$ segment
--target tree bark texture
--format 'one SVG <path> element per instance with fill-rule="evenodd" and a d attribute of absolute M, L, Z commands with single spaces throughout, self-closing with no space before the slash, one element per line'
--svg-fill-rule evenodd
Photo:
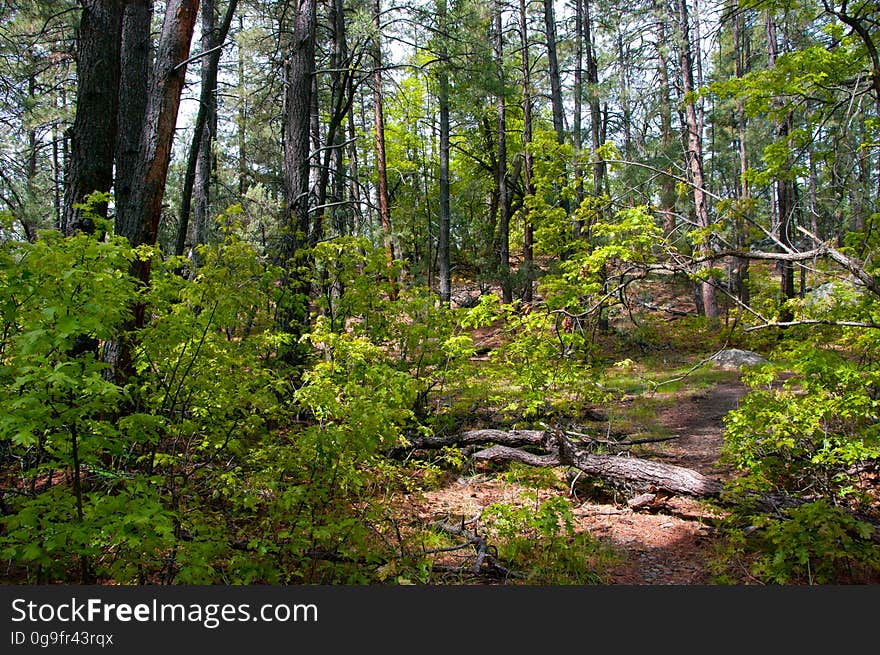
<path fill-rule="evenodd" d="M 441 43 L 439 55 L 438 86 L 439 121 L 439 217 L 438 254 L 439 295 L 441 303 L 448 304 L 451 299 L 450 236 L 451 224 L 450 195 L 450 114 L 449 91 L 449 58 L 446 44 L 447 34 L 447 0 L 438 0 L 437 4 Z"/>
<path fill-rule="evenodd" d="M 556 33 L 556 23 L 553 0 L 543 0 L 547 50 L 550 84 L 551 104 L 553 123 L 558 143 L 564 143 L 564 120 L 561 85 L 561 79 L 558 61 L 558 55 Z"/>
<path fill-rule="evenodd" d="M 509 304 L 512 300 L 512 294 L 510 274 L 510 206 L 507 181 L 506 102 L 504 86 L 505 82 L 503 56 L 503 34 L 502 3 L 496 2 L 494 19 L 495 25 L 495 58 L 497 81 L 499 90 L 496 100 L 497 117 L 496 122 L 497 143 L 496 172 L 498 199 L 499 263 L 499 271 L 502 290 L 502 301 Z"/>
<path fill-rule="evenodd" d="M 76 207 L 92 192 L 109 192 L 113 184 L 113 167 L 117 129 L 117 115 L 119 103 L 120 56 L 123 4 L 122 0 L 82 0 L 83 8 L 77 38 L 77 94 L 75 118 L 70 132 L 71 140 L 70 158 L 67 163 L 66 183 L 62 224 L 66 235 L 81 231 L 91 233 L 94 229 L 93 222 Z M 107 203 L 101 203 L 93 209 L 100 215 L 106 216 Z"/>
<path fill-rule="evenodd" d="M 239 0 L 230 0 L 221 25 L 217 28 L 215 19 L 216 5 L 214 0 L 203 0 L 202 5 L 202 53 L 210 53 L 201 58 L 201 85 L 198 110 L 195 121 L 193 137 L 188 156 L 182 192 L 175 255 L 180 256 L 184 254 L 189 227 L 191 209 L 194 216 L 195 228 L 193 246 L 204 242 L 208 218 L 210 195 L 210 180 L 213 167 L 211 153 L 217 127 L 217 83 L 221 48 L 226 40 Z"/>
<path fill-rule="evenodd" d="M 708 198 L 705 192 L 705 181 L 703 167 L 702 138 L 702 124 L 698 117 L 695 98 L 694 67 L 692 51 L 694 47 L 699 48 L 699 44 L 692 44 L 690 36 L 689 16 L 687 0 L 678 0 L 680 36 L 680 73 L 684 98 L 686 145 L 686 162 L 693 188 L 694 207 L 698 226 L 706 229 L 710 224 Z M 717 319 L 719 315 L 715 289 L 710 281 L 699 282 L 700 298 L 703 312 L 708 319 Z M 704 254 L 711 248 L 706 236 L 699 247 L 699 254 Z"/>
<path fill-rule="evenodd" d="M 310 154 L 311 112 L 315 60 L 316 16 L 317 0 L 297 0 L 287 47 L 283 117 L 283 172 L 286 206 L 280 241 L 276 254 L 278 262 L 285 270 L 281 283 L 284 297 L 279 303 L 276 319 L 278 329 L 284 334 L 291 335 L 291 343 L 283 349 L 282 358 L 289 363 L 298 363 L 300 356 L 298 337 L 308 325 L 308 276 L 301 270 L 303 250 L 308 242 L 310 200 L 309 193 L 311 161 Z"/>
<path fill-rule="evenodd" d="M 523 180 L 524 192 L 526 196 L 534 194 L 534 186 L 532 182 L 533 168 L 533 156 L 531 150 L 533 135 L 531 78 L 526 0 L 519 0 L 520 36 L 522 83 L 523 132 L 522 138 L 523 148 Z M 523 259 L 525 271 L 525 289 L 523 298 L 525 302 L 529 303 L 533 301 L 533 243 L 534 237 L 533 227 L 525 202 L 522 207 L 523 223 Z"/>
<path fill-rule="evenodd" d="M 394 290 L 395 282 L 390 272 L 393 262 L 394 256 L 387 174 L 385 139 L 384 103 L 382 68 L 381 29 L 381 0 L 372 0 L 372 11 L 374 32 L 372 48 L 373 64 L 373 94 L 374 128 L 376 158 L 377 190 L 379 213 L 389 270 L 389 280 Z"/>
<path fill-rule="evenodd" d="M 199 6 L 199 0 L 170 0 L 167 5 L 150 80 L 145 119 L 141 133 L 139 155 L 132 178 L 132 185 L 127 206 L 119 208 L 117 230 L 120 235 L 127 237 L 132 245 L 155 245 L 157 240 L 165 188 L 182 89 L 185 81 L 186 65 Z M 149 262 L 138 262 L 137 277 L 146 283 L 149 279 Z"/>

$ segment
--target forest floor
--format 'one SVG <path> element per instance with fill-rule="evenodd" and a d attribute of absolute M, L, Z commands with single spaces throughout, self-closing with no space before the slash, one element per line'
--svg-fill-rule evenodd
<path fill-rule="evenodd" d="M 713 519 L 718 511 L 699 501 L 682 497 L 670 497 L 654 509 L 631 510 L 626 503 L 638 490 L 605 488 L 597 493 L 595 486 L 571 484 L 569 495 L 575 506 L 575 530 L 587 532 L 610 548 L 617 555 L 602 567 L 603 583 L 615 585 L 692 585 L 711 584 L 713 575 L 710 566 L 714 545 Z M 723 440 L 724 416 L 737 405 L 748 389 L 739 381 L 739 373 L 732 373 L 707 386 L 685 386 L 676 391 L 656 394 L 654 398 L 656 411 L 645 421 L 676 439 L 660 443 L 641 445 L 632 455 L 690 468 L 719 479 L 729 479 L 734 472 L 719 462 Z M 534 488 L 507 478 L 478 473 L 461 477 L 442 488 L 425 493 L 411 508 L 423 520 L 468 520 L 493 503 L 520 504 L 537 501 L 528 495 L 537 493 L 537 500 L 544 500 L 560 490 Z M 635 404 L 638 398 L 624 399 Z"/>
<path fill-rule="evenodd" d="M 611 541 L 624 556 L 620 564 L 612 568 L 609 575 L 610 584 L 639 585 L 689 585 L 710 583 L 712 575 L 706 564 L 712 556 L 712 530 L 704 520 L 713 516 L 712 510 L 699 501 L 678 497 L 668 500 L 664 509 L 655 514 L 588 504 L 582 505 L 579 511 L 584 527 L 597 537 Z M 724 430 L 723 419 L 728 411 L 737 407 L 739 400 L 746 392 L 746 387 L 738 381 L 730 381 L 687 394 L 663 410 L 658 416 L 659 421 L 680 438 L 670 442 L 643 447 L 639 456 L 693 469 L 715 478 L 728 479 L 732 471 L 719 463 Z"/>

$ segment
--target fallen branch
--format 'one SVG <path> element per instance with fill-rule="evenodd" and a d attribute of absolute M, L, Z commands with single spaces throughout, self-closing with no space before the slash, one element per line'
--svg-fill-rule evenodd
<path fill-rule="evenodd" d="M 544 438 L 544 432 L 536 430 L 513 430 L 507 431 L 491 429 L 481 429 L 467 431 L 454 436 L 426 437 L 409 439 L 407 445 L 394 448 L 391 454 L 396 454 L 403 450 L 420 449 L 438 449 L 449 446 L 456 446 L 456 447 L 494 443 L 516 447 L 529 445 L 538 446 L 542 445 Z"/>
<path fill-rule="evenodd" d="M 650 303 L 644 300 L 636 299 L 637 304 L 651 311 L 661 311 L 672 315 L 685 317 L 690 316 L 695 316 L 697 313 L 680 310 L 670 307 L 666 307 Z"/>
<path fill-rule="evenodd" d="M 434 523 L 435 528 L 443 532 L 466 539 L 466 543 L 460 547 L 471 546 L 476 550 L 476 557 L 474 563 L 469 567 L 452 567 L 441 564 L 435 564 L 433 568 L 437 571 L 459 573 L 469 573 L 475 575 L 483 575 L 488 574 L 493 576 L 505 578 L 516 577 L 522 577 L 520 574 L 499 564 L 494 555 L 489 551 L 495 551 L 494 547 L 489 546 L 486 541 L 475 532 L 469 531 L 465 527 L 444 522 Z"/>
<path fill-rule="evenodd" d="M 566 438 L 569 446 L 563 449 L 562 453 L 539 455 L 506 446 L 493 446 L 474 454 L 474 459 L 490 461 L 516 461 L 533 466 L 544 467 L 568 465 L 578 469 L 589 475 L 606 479 L 618 480 L 647 486 L 677 494 L 698 497 L 719 497 L 724 486 L 720 481 L 710 478 L 690 469 L 639 458 L 589 454 L 576 451 Z"/>

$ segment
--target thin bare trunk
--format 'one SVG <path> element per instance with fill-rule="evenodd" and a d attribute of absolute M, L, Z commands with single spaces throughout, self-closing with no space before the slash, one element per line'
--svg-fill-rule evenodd
<path fill-rule="evenodd" d="M 380 219 L 389 272 L 389 281 L 392 286 L 392 297 L 396 297 L 396 282 L 391 272 L 395 255 L 393 243 L 387 175 L 385 139 L 384 103 L 382 71 L 381 28 L 381 0 L 373 0 L 372 5 L 374 34 L 372 47 L 373 65 L 373 89 L 374 127 L 376 158 L 377 191 Z"/>
<path fill-rule="evenodd" d="M 739 168 L 740 185 L 739 190 L 739 200 L 743 203 L 749 199 L 750 193 L 747 176 L 748 166 L 746 142 L 746 117 L 742 100 L 738 97 L 735 105 L 738 140 Z M 730 9 L 733 13 L 733 28 L 735 77 L 740 78 L 745 74 L 746 52 L 743 19 L 743 14 L 736 11 L 736 4 Z M 743 305 L 747 306 L 750 301 L 749 276 L 750 263 L 748 259 L 737 257 L 734 283 L 738 298 Z M 737 214 L 735 227 L 736 231 L 735 242 L 739 250 L 744 250 L 748 246 L 745 222 L 742 215 L 744 207 Z"/>
<path fill-rule="evenodd" d="M 184 254 L 186 239 L 188 235 L 191 203 L 195 214 L 194 246 L 205 242 L 210 200 L 210 183 L 212 172 L 212 144 L 217 130 L 217 83 L 221 48 L 225 41 L 239 0 L 230 0 L 223 20 L 219 28 L 215 25 L 216 0 L 206 0 L 202 7 L 202 52 L 211 53 L 201 59 L 201 87 L 199 103 L 181 196 L 181 206 L 175 250 L 175 255 L 180 256 Z M 193 261 L 197 261 L 194 253 Z"/>
<path fill-rule="evenodd" d="M 796 206 L 795 198 L 797 191 L 793 180 L 784 178 L 776 181 L 776 215 L 778 219 L 778 237 L 783 249 L 791 248 L 791 234 L 794 229 L 794 217 Z M 794 264 L 789 261 L 780 261 L 780 299 L 782 304 L 795 297 L 794 270 Z M 768 48 L 768 66 L 772 68 L 776 65 L 778 53 L 777 28 L 772 12 L 768 10 L 766 21 Z M 793 114 L 789 112 L 783 119 L 777 122 L 776 131 L 778 139 L 790 141 L 793 124 Z M 793 318 L 793 314 L 790 308 L 783 305 L 779 317 L 780 322 L 790 322 Z"/>
<path fill-rule="evenodd" d="M 687 0 L 678 0 L 680 31 L 680 70 L 684 103 L 686 139 L 686 154 L 687 164 L 693 189 L 694 206 L 697 223 L 700 228 L 706 228 L 710 226 L 708 199 L 704 190 L 705 181 L 703 171 L 702 138 L 702 125 L 699 120 L 694 98 L 695 88 L 692 48 L 700 48 L 700 43 L 691 43 Z M 710 281 L 699 282 L 699 293 L 704 315 L 711 320 L 717 319 L 719 315 L 715 288 Z M 698 257 L 710 252 L 711 247 L 706 236 L 698 246 Z"/>
<path fill-rule="evenodd" d="M 535 193 L 532 181 L 533 161 L 531 146 L 533 134 L 532 115 L 532 98 L 526 0 L 519 0 L 520 20 L 520 36 L 522 80 L 523 126 L 523 143 L 524 161 L 523 172 L 524 192 L 527 196 Z M 522 209 L 524 235 L 523 242 L 523 263 L 526 278 L 525 283 L 524 302 L 533 302 L 533 226 L 525 202 Z M 577 115 L 577 130 L 580 130 L 579 110 Z"/>
<path fill-rule="evenodd" d="M 545 29 L 550 82 L 552 117 L 558 143 L 564 143 L 564 120 L 560 73 L 558 61 L 556 31 L 556 24 L 553 0 L 543 0 Z"/>
<path fill-rule="evenodd" d="M 497 119 L 497 144 L 496 167 L 498 202 L 499 258 L 499 271 L 501 279 L 502 299 L 504 303 L 510 303 L 512 299 L 510 272 L 509 239 L 509 201 L 507 187 L 506 103 L 504 87 L 505 83 L 503 60 L 502 4 L 496 1 L 494 18 L 495 26 L 495 54 L 496 72 L 499 89 L 496 101 Z"/>
<path fill-rule="evenodd" d="M 447 0 L 437 0 L 441 44 L 439 56 L 438 86 L 439 118 L 439 218 L 438 255 L 439 294 L 441 303 L 449 303 L 451 299 L 450 236 L 451 222 L 449 165 L 450 161 L 449 69 L 449 59 L 446 45 L 447 33 Z M 429 257 L 428 269 L 431 268 Z"/>

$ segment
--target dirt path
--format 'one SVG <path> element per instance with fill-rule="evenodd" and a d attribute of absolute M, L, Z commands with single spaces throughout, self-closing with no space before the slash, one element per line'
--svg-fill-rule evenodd
<path fill-rule="evenodd" d="M 725 478 L 733 472 L 718 462 L 723 442 L 724 416 L 737 406 L 748 389 L 739 381 L 720 382 L 713 387 L 696 392 L 662 412 L 659 418 L 660 422 L 678 437 L 663 448 L 656 448 L 647 456 L 664 462 L 694 469 L 706 475 Z"/>
<path fill-rule="evenodd" d="M 581 499 L 575 510 L 579 530 L 584 530 L 614 547 L 622 560 L 606 573 L 606 583 L 617 585 L 695 585 L 712 583 L 712 575 L 706 564 L 712 553 L 712 532 L 705 519 L 711 515 L 709 508 L 696 500 L 678 497 L 670 498 L 657 512 L 629 510 L 625 500 L 638 491 L 628 491 L 603 505 L 594 499 Z M 680 437 L 673 441 L 643 446 L 635 455 L 695 469 L 710 476 L 724 478 L 731 473 L 718 465 L 723 436 L 723 416 L 736 406 L 747 389 L 737 381 L 723 381 L 714 386 L 691 392 L 675 393 L 674 402 L 662 403 L 656 419 L 670 433 Z M 409 511 L 424 521 L 435 520 L 441 516 L 457 521 L 479 515 L 484 508 L 493 503 L 522 503 L 525 492 L 534 491 L 498 478 L 478 474 L 461 478 L 439 489 L 426 493 L 418 500 L 414 499 Z M 555 492 L 541 489 L 538 497 L 545 499 Z"/>
<path fill-rule="evenodd" d="M 703 519 L 710 514 L 700 502 L 682 498 L 669 500 L 668 510 L 655 514 L 637 512 L 613 506 L 583 504 L 578 511 L 584 527 L 596 536 L 611 541 L 625 556 L 624 561 L 611 572 L 609 583 L 614 584 L 637 585 L 689 585 L 711 583 L 711 573 L 705 564 L 711 555 L 711 534 Z M 694 393 L 665 409 L 658 417 L 659 421 L 675 435 L 680 435 L 677 440 L 643 449 L 639 456 L 691 468 L 707 475 L 722 478 L 728 477 L 732 472 L 718 463 L 723 437 L 723 416 L 736 406 L 747 390 L 740 382 L 722 382 L 713 387 Z"/>

